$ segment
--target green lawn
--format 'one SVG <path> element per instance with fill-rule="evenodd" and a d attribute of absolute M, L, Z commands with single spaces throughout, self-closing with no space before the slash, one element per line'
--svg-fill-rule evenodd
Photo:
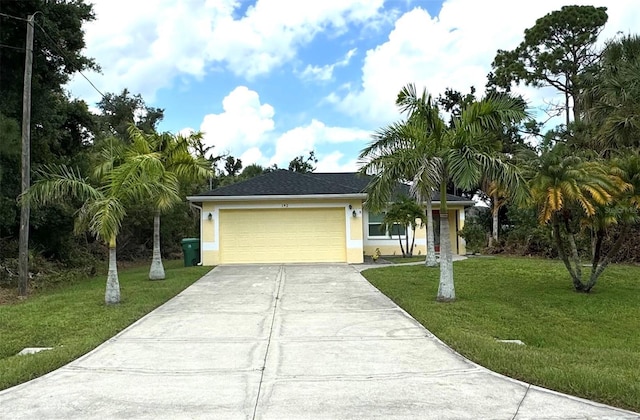
<path fill-rule="evenodd" d="M 454 303 L 438 303 L 434 301 L 438 284 L 438 269 L 430 269 L 423 266 L 398 266 L 367 270 L 362 273 L 369 281 L 451 347 L 470 359 L 490 369 L 530 383 L 635 411 L 640 411 L 640 267 L 614 265 L 607 269 L 591 294 L 580 294 L 572 291 L 569 275 L 558 261 L 520 258 L 482 257 L 454 263 L 457 299 Z M 520 339 L 526 346 L 500 343 L 495 339 Z"/>
<path fill-rule="evenodd" d="M 170 261 L 165 263 L 166 281 L 148 281 L 148 265 L 119 271 L 122 300 L 120 304 L 108 307 L 104 305 L 106 275 L 99 275 L 90 279 L 39 293 L 20 303 L 0 306 L 0 390 L 40 376 L 69 362 L 94 348 L 149 312 L 180 292 L 211 269 L 211 267 L 182 267 L 182 261 Z M 24 347 L 54 347 L 54 349 L 33 355 L 15 356 Z"/>

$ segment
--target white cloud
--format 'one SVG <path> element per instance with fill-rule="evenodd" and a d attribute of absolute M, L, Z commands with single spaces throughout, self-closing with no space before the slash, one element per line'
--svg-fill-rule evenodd
<path fill-rule="evenodd" d="M 265 166 L 267 162 L 267 158 L 263 156 L 261 150 L 257 147 L 252 147 L 247 150 L 241 155 L 240 154 L 240 159 L 243 163 L 243 167 L 247 167 L 247 166 L 255 163 L 260 165 Z"/>
<path fill-rule="evenodd" d="M 223 112 L 216 114 L 208 114 L 204 118 L 199 130 L 204 133 L 204 145 L 214 146 L 213 154 L 227 153 L 240 158 L 245 167 L 253 163 L 268 166 L 276 164 L 280 167 L 286 167 L 293 158 L 301 155 L 305 156 L 314 149 L 319 158 L 325 159 L 322 164 L 328 168 L 338 168 L 342 155 L 330 154 L 326 156 L 318 150 L 321 146 L 334 147 L 339 144 L 360 143 L 364 144 L 370 140 L 370 131 L 348 127 L 328 126 L 319 120 L 313 119 L 307 124 L 284 131 L 278 130 L 274 119 L 275 111 L 271 105 L 261 103 L 258 93 L 243 86 L 238 86 L 222 100 Z M 271 149 L 275 150 L 271 156 L 267 156 L 266 151 Z M 355 163 L 347 162 L 344 167 L 353 167 Z M 189 127 L 179 132 L 189 132 Z"/>
<path fill-rule="evenodd" d="M 235 156 L 240 156 L 248 149 L 261 145 L 269 139 L 269 134 L 274 128 L 274 108 L 268 104 L 261 104 L 258 94 L 244 86 L 238 86 L 223 99 L 223 112 L 219 114 L 209 114 L 204 117 L 200 129 L 204 134 L 204 143 L 209 146 L 215 145 L 215 153 L 228 152 Z"/>
<path fill-rule="evenodd" d="M 339 92 L 328 95 L 324 100 L 334 103 L 341 111 L 376 124 L 383 124 L 398 119 L 398 112 L 394 105 L 397 94 L 401 87 L 412 82 L 421 87 L 426 87 L 431 94 L 438 95 L 449 87 L 465 92 L 473 85 L 482 93 L 493 59 L 498 49 L 512 49 L 520 43 L 525 29 L 534 25 L 537 18 L 559 8 L 564 4 L 590 4 L 608 6 L 609 20 L 601 39 L 607 39 L 620 30 L 627 32 L 632 29 L 640 17 L 640 4 L 635 0 L 622 0 L 614 2 L 603 0 L 576 0 L 560 2 L 556 0 L 540 0 L 533 2 L 516 2 L 464 0 L 445 0 L 439 16 L 433 17 L 424 9 L 417 7 L 401 16 L 397 21 L 386 42 L 366 52 L 360 86 L 345 94 Z M 535 105 L 540 105 L 547 92 L 521 86 L 520 90 Z"/>
<path fill-rule="evenodd" d="M 343 67 L 348 65 L 352 57 L 356 54 L 357 48 L 350 49 L 341 60 L 335 63 L 322 66 L 308 65 L 305 68 L 298 76 L 303 80 L 328 81 L 333 80 L 333 72 L 336 67 Z"/>
<path fill-rule="evenodd" d="M 280 166 L 286 165 L 293 158 L 300 155 L 305 155 L 312 150 L 316 150 L 320 145 L 354 142 L 360 142 L 364 143 L 370 140 L 371 132 L 355 128 L 333 127 L 327 126 L 320 121 L 314 119 L 307 125 L 294 128 L 279 136 L 276 142 L 275 154 L 270 159 L 270 164 L 276 163 Z"/>
<path fill-rule="evenodd" d="M 316 165 L 316 172 L 353 172 L 357 171 L 358 167 L 356 159 L 350 159 L 343 163 L 339 163 L 344 159 L 345 155 L 337 150 L 333 152 L 319 157 L 318 163 Z"/>
<path fill-rule="evenodd" d="M 333 71 L 335 64 L 320 66 L 311 65 L 307 65 L 304 70 L 300 74 L 300 78 L 304 80 L 329 81 L 333 78 Z"/>
<path fill-rule="evenodd" d="M 280 0 L 259 0 L 237 19 L 233 14 L 242 3 L 238 0 L 157 0 L 150 2 L 123 0 L 93 0 L 96 20 L 85 25 L 86 55 L 95 58 L 102 67 L 103 74 L 88 74 L 104 91 L 117 92 L 126 87 L 133 92 L 139 92 L 151 103 L 158 89 L 171 86 L 178 75 L 202 77 L 213 67 L 224 68 L 239 76 L 250 79 L 269 72 L 294 58 L 299 48 L 311 42 L 317 34 L 327 30 L 336 33 L 345 32 L 350 24 L 364 24 L 381 19 L 383 0 L 356 0 L 290 1 L 285 4 Z M 70 84 L 71 92 L 87 99 L 98 98 L 82 78 L 76 78 Z"/>

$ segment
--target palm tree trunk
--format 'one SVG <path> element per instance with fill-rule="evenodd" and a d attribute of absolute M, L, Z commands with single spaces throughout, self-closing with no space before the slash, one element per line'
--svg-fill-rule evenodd
<path fill-rule="evenodd" d="M 160 247 L 160 212 L 156 211 L 154 218 L 153 246 L 153 252 L 151 265 L 149 273 L 149 280 L 161 280 L 165 279 L 165 273 L 162 261 Z"/>
<path fill-rule="evenodd" d="M 432 198 L 430 194 L 428 194 L 426 201 L 427 230 L 427 248 L 426 253 L 425 266 L 430 267 L 435 267 L 438 265 L 435 252 L 434 226 L 433 225 Z"/>
<path fill-rule="evenodd" d="M 105 304 L 109 305 L 116 304 L 120 303 L 120 291 L 117 267 L 116 250 L 116 246 L 115 241 L 111 241 L 109 245 L 109 261 L 107 281 L 105 295 Z"/>
<path fill-rule="evenodd" d="M 412 247 L 410 250 L 409 245 L 409 225 L 406 225 L 405 228 L 405 253 L 407 257 L 411 257 L 412 255 Z"/>
<path fill-rule="evenodd" d="M 554 214 L 552 223 L 553 233 L 555 238 L 557 250 L 560 257 L 564 264 L 572 279 L 573 284 L 576 291 L 582 291 L 583 285 L 580 278 L 577 277 L 572 266 L 568 256 L 565 250 L 561 235 L 561 228 L 556 216 Z"/>
<path fill-rule="evenodd" d="M 403 259 L 406 256 L 401 237 L 399 230 L 398 231 L 398 239 L 402 255 Z"/>
<path fill-rule="evenodd" d="M 412 225 L 412 235 L 411 246 L 408 252 L 410 258 L 412 256 L 415 244 L 415 236 L 416 226 L 414 225 Z"/>
<path fill-rule="evenodd" d="M 581 263 L 577 247 L 575 240 L 575 235 L 568 231 L 567 236 L 569 241 L 572 257 L 573 263 L 575 267 L 574 269 L 577 277 L 582 281 Z"/>
<path fill-rule="evenodd" d="M 498 204 L 499 197 L 495 194 L 493 198 L 492 209 L 492 235 L 489 246 L 496 245 L 498 240 L 499 220 L 499 210 L 500 208 Z"/>
<path fill-rule="evenodd" d="M 441 187 L 440 225 L 440 278 L 438 292 L 436 301 L 446 302 L 455 300 L 455 289 L 454 285 L 451 243 L 449 232 L 449 228 L 448 211 L 446 199 L 446 177 L 443 177 L 443 181 Z"/>
<path fill-rule="evenodd" d="M 591 274 L 589 281 L 584 288 L 584 290 L 587 294 L 594 287 L 598 279 L 605 269 L 608 266 L 612 259 L 619 251 L 623 243 L 626 238 L 629 231 L 628 225 L 625 225 L 622 230 L 619 236 L 607 253 L 600 263 L 600 261 L 594 262 Z M 600 259 L 598 256 L 598 260 Z"/>

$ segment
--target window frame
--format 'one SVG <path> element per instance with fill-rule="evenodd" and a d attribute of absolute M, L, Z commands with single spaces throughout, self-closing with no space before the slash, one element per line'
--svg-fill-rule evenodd
<path fill-rule="evenodd" d="M 387 230 L 383 233 L 379 235 L 371 235 L 371 225 L 380 225 L 379 231 L 382 226 L 382 219 L 387 212 L 375 213 L 369 212 L 367 219 L 367 239 L 379 239 L 390 240 L 397 239 L 397 235 L 394 231 L 392 236 L 391 233 L 393 231 Z M 397 227 L 403 229 L 404 232 L 400 234 L 400 238 L 405 238 L 407 234 L 407 228 L 397 223 L 395 223 L 393 228 Z M 380 221 L 372 221 L 371 218 L 373 216 L 380 216 Z"/>

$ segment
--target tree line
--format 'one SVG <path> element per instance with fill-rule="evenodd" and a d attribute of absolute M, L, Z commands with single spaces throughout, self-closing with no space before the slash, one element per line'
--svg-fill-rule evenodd
<path fill-rule="evenodd" d="M 159 132 L 158 127 L 164 116 L 164 109 L 147 106 L 142 96 L 126 89 L 118 93 L 101 93 L 97 114 L 90 111 L 87 102 L 70 97 L 65 88 L 72 75 L 88 70 L 100 70 L 99 63 L 83 54 L 85 43 L 82 25 L 95 19 L 91 4 L 83 0 L 65 1 L 25 0 L 20 2 L 0 0 L 0 285 L 12 285 L 16 282 L 20 209 L 21 129 L 26 17 L 36 12 L 31 99 L 31 160 L 33 187 L 27 198 L 34 204 L 30 220 L 31 274 L 41 273 L 52 262 L 66 269 L 91 267 L 90 272 L 106 255 L 111 261 L 107 302 L 118 301 L 115 267 L 116 249 L 119 259 L 130 260 L 152 257 L 150 279 L 164 278 L 162 257 L 180 255 L 180 239 L 198 234 L 198 216 L 186 203 L 184 197 L 252 177 L 279 168 L 275 165 L 267 168 L 257 165 L 243 166 L 241 160 L 224 153 L 218 153 L 204 143 L 201 132 L 185 136 Z M 298 156 L 290 162 L 289 169 L 305 172 L 312 171 L 317 160 L 312 150 L 308 156 Z"/>

